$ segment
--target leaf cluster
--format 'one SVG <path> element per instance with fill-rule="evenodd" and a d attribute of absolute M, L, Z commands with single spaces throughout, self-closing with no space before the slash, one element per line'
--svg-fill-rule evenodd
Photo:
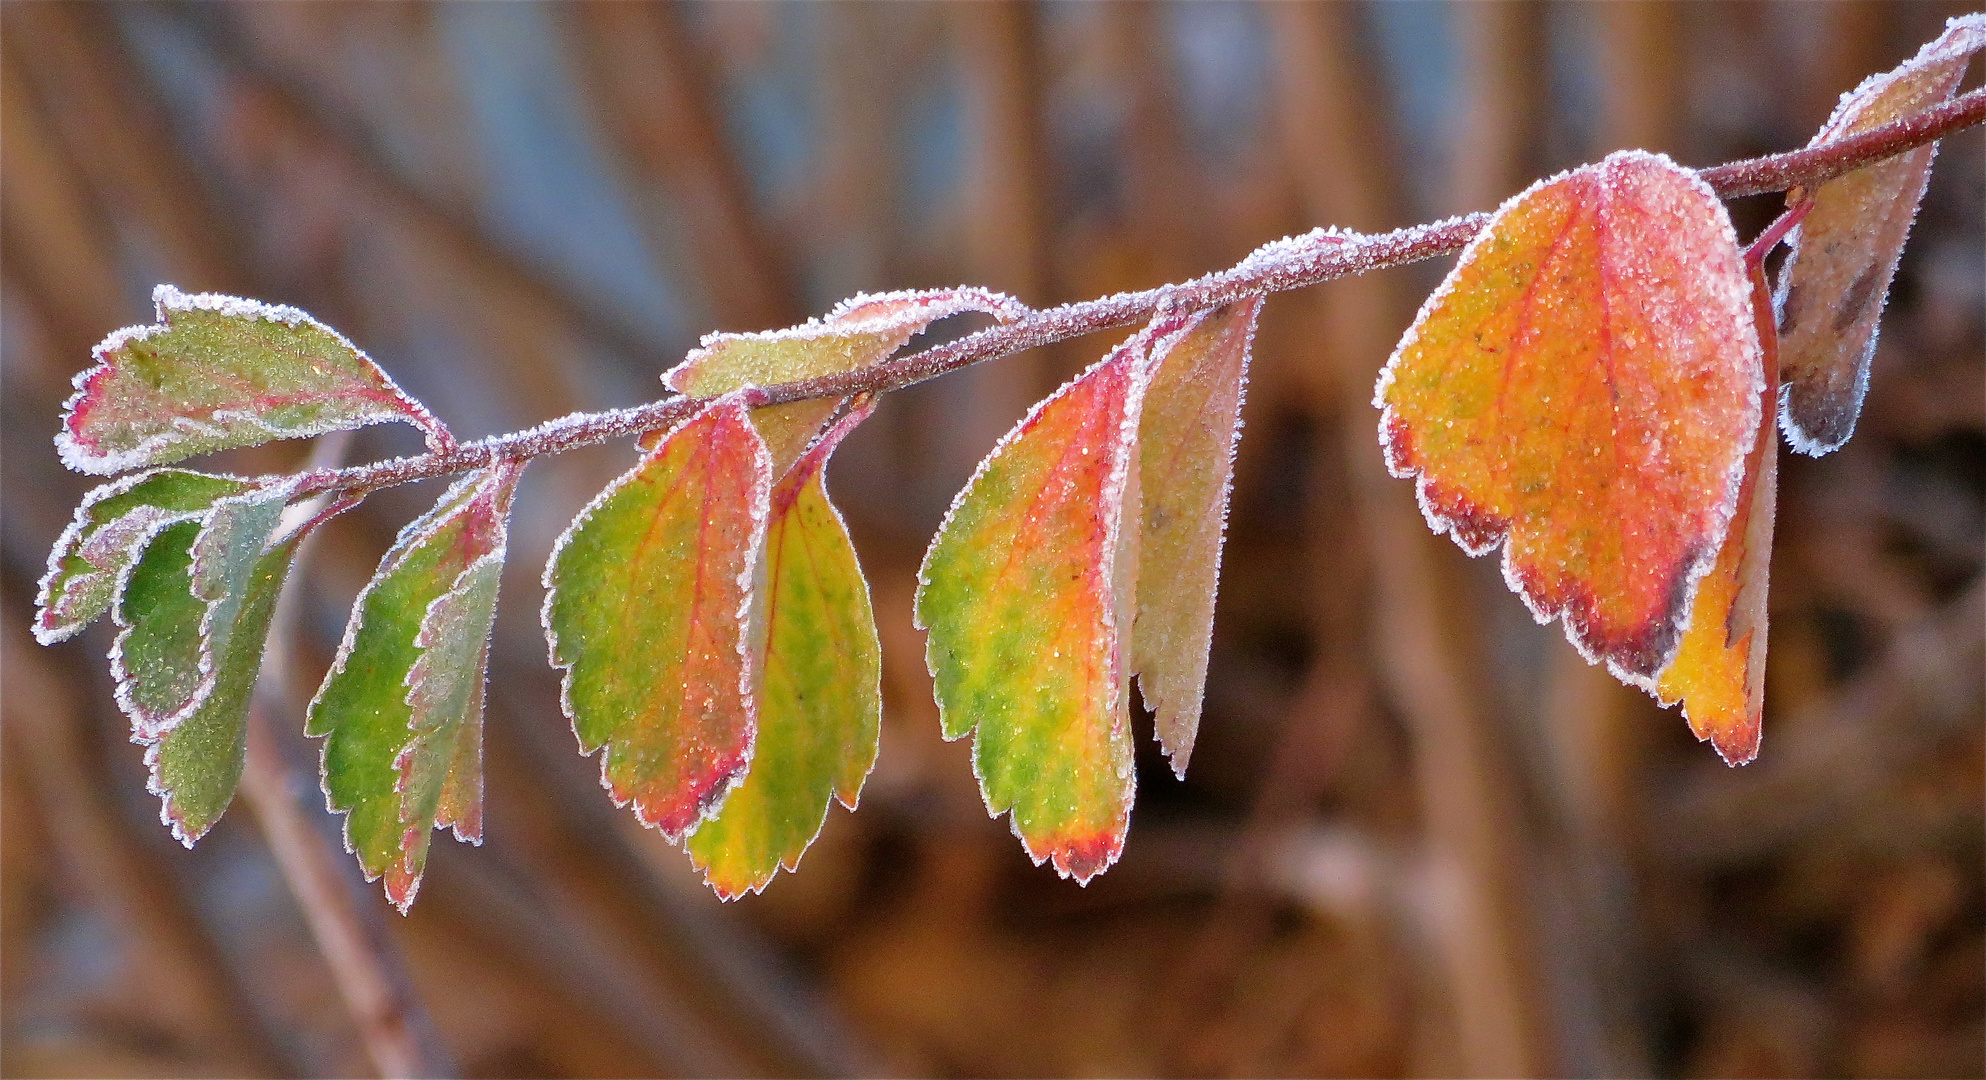
<path fill-rule="evenodd" d="M 433 829 L 481 842 L 483 692 L 510 506 L 523 471 L 561 429 L 639 434 L 637 460 L 573 518 L 544 569 L 542 620 L 566 715 L 611 798 L 686 851 L 720 897 L 738 897 L 797 867 L 835 801 L 853 810 L 878 752 L 881 656 L 866 579 L 826 484 L 828 459 L 888 390 L 924 375 L 900 351 L 937 320 L 975 313 L 1012 332 L 1009 351 L 1095 329 L 971 286 L 855 297 L 804 325 L 762 333 L 714 333 L 667 374 L 672 422 L 575 417 L 476 457 L 346 338 L 296 309 L 159 286 L 156 322 L 105 338 L 67 405 L 56 448 L 72 470 L 116 477 L 87 496 L 51 554 L 33 631 L 50 645 L 107 613 L 117 626 L 110 668 L 168 827 L 189 847 L 225 812 L 242 773 L 248 710 L 276 602 L 303 538 L 375 489 L 313 474 L 248 478 L 189 471 L 175 463 L 219 450 L 391 421 L 422 430 L 437 470 L 463 473 L 430 510 L 405 527 L 362 592 L 304 726 L 322 741 L 322 787 L 362 868 L 404 912 L 417 894 Z M 1381 372 L 1374 397 L 1387 467 L 1414 482 L 1430 526 L 1475 555 L 1501 550 L 1505 578 L 1541 623 L 1558 619 L 1578 652 L 1683 713 L 1732 765 L 1758 754 L 1779 432 L 1801 453 L 1827 454 L 1854 431 L 1883 304 L 1936 151 L 1929 142 L 1789 196 L 1786 215 L 1746 247 L 1704 177 L 1663 157 L 1629 150 L 1535 184 L 1482 221 Z M 1369 239 L 1327 231 L 1265 247 L 1222 279 L 1231 296 L 1168 292 L 1143 327 L 1033 409 L 996 445 L 955 500 L 924 560 L 915 597 L 945 738 L 967 737 L 988 812 L 1007 815 L 1028 856 L 1085 883 L 1122 853 L 1133 803 L 1133 682 L 1176 773 L 1184 776 L 1197 732 L 1253 327 L 1289 261 L 1328 252 L 1361 270 Z M 1986 16 L 1957 18 L 1913 59 L 1848 93 L 1812 144 L 1822 148 L 1913 121 L 1952 98 L 1972 54 L 1986 47 Z M 1787 244 L 1775 286 L 1765 279 L 1766 254 Z"/>

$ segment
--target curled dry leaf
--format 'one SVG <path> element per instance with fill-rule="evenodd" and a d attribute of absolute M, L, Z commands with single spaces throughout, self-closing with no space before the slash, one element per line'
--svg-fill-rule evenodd
<path fill-rule="evenodd" d="M 754 651 L 747 628 L 773 480 L 770 455 L 737 395 L 716 400 L 672 432 L 583 509 L 556 544 L 543 579 L 548 592 L 542 614 L 553 665 L 562 671 L 562 702 L 585 754 L 602 750 L 602 782 L 619 805 L 632 803 L 639 819 L 676 843 L 716 811 L 747 769 L 756 729 Z"/>
<path fill-rule="evenodd" d="M 1732 519 L 1760 415 L 1762 360 L 1741 253 L 1722 203 L 1694 174 L 1657 155 L 1625 152 L 1533 186 L 1500 208 L 1422 309 L 1380 376 L 1375 396 L 1387 466 L 1397 476 L 1413 479 L 1430 525 L 1475 555 L 1503 546 L 1503 576 L 1541 622 L 1562 616 L 1571 643 L 1624 681 L 1648 689 L 1674 656 L 1698 579 L 1711 568 Z"/>
<path fill-rule="evenodd" d="M 309 707 L 305 733 L 325 737 L 321 773 L 328 809 L 347 813 L 344 839 L 370 881 L 384 874 L 388 898 L 405 913 L 419 888 L 432 829 L 452 825 L 459 840 L 481 842 L 481 712 L 489 640 L 506 544 L 506 517 L 523 463 L 506 459 L 457 480 L 430 511 L 406 526 L 357 600 L 334 664 Z"/>
<path fill-rule="evenodd" d="M 712 888 L 726 900 L 763 889 L 780 868 L 793 870 L 824 824 L 831 798 L 852 810 L 877 755 L 881 708 L 881 659 L 870 596 L 842 518 L 827 497 L 824 478 L 825 464 L 842 439 L 875 408 L 871 398 L 833 424 L 773 487 L 759 584 L 758 631 L 764 642 L 755 697 L 758 728 L 749 770 L 715 817 L 697 829 L 685 846 Z"/>
<path fill-rule="evenodd" d="M 1882 312 L 1899 259 L 1924 192 L 1938 145 L 1933 143 L 1837 177 L 1809 193 L 1797 189 L 1788 196 L 1792 203 L 1811 196 L 1813 207 L 1789 241 L 1790 251 L 1780 271 L 1776 301 L 1781 363 L 1785 379 L 1779 416 L 1791 446 L 1803 453 L 1819 456 L 1838 448 L 1852 435 L 1866 390 Z M 1897 69 L 1870 77 L 1846 95 L 1809 145 L 1821 145 L 1914 115 L 1951 98 L 1973 54 L 1986 47 L 1986 15 L 1975 13 L 1951 19 L 1945 32 Z"/>
<path fill-rule="evenodd" d="M 401 391 L 381 369 L 341 335 L 298 309 L 216 294 L 186 294 L 167 284 L 153 291 L 159 323 L 117 330 L 94 349 L 95 366 L 78 373 L 56 444 L 65 466 L 80 472 L 105 475 L 225 449 L 391 421 L 404 421 L 421 428 L 434 448 L 453 445 L 445 429 L 424 407 Z"/>

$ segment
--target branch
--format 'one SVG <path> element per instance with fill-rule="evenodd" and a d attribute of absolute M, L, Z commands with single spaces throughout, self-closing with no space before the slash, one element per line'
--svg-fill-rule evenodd
<path fill-rule="evenodd" d="M 1167 308 L 1206 309 L 1258 294 L 1293 290 L 1350 275 L 1394 267 L 1460 250 L 1487 223 L 1490 214 L 1476 213 L 1372 236 L 1322 228 L 1262 246 L 1231 268 L 1182 283 L 1059 306 L 938 346 L 857 371 L 748 390 L 749 403 L 758 405 L 895 390 L 981 362 L 1084 335 L 1143 322 Z M 523 460 L 670 427 L 692 415 L 708 401 L 678 396 L 623 410 L 570 414 L 528 430 L 466 444 L 450 450 L 308 475 L 302 482 L 302 494 L 338 491 L 356 494 L 482 467 L 504 458 Z M 1817 184 L 1986 121 L 1986 89 L 1978 89 L 1911 117 L 1830 143 L 1704 169 L 1699 175 L 1722 197 L 1728 199 Z"/>

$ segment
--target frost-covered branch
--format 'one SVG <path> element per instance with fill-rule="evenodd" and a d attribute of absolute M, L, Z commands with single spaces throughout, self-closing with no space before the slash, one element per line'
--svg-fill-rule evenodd
<path fill-rule="evenodd" d="M 958 369 L 1052 343 L 1143 322 L 1165 308 L 1205 309 L 1257 294 L 1290 290 L 1459 251 L 1490 217 L 1480 212 L 1372 236 L 1325 228 L 1266 244 L 1231 268 L 1184 282 L 1045 309 L 957 340 L 854 372 L 748 390 L 750 404 L 774 404 L 806 399 L 880 393 L 918 383 Z M 482 467 L 500 459 L 523 460 L 671 427 L 704 406 L 704 398 L 672 397 L 629 409 L 571 414 L 530 429 L 431 453 L 301 477 L 300 494 L 341 491 L 355 494 Z M 1810 186 L 1986 121 L 1986 90 L 1973 90 L 1948 102 L 1864 133 L 1822 145 L 1713 167 L 1699 174 L 1720 196 L 1727 199 Z"/>

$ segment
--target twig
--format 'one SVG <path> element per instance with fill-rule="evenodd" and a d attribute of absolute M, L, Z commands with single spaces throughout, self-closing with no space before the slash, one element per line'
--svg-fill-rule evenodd
<path fill-rule="evenodd" d="M 1145 321 L 1164 308 L 1210 309 L 1253 295 L 1304 288 L 1340 277 L 1394 267 L 1459 250 L 1487 223 L 1489 215 L 1481 212 L 1372 236 L 1322 229 L 1262 246 L 1231 268 L 1182 283 L 1044 309 L 952 342 L 865 369 L 749 390 L 749 403 L 757 405 L 894 390 L 984 361 L 1060 341 Z M 355 494 L 486 466 L 501 458 L 527 459 L 671 427 L 704 406 L 707 399 L 672 397 L 629 409 L 570 414 L 528 430 L 466 444 L 451 450 L 310 475 L 302 483 L 302 494 L 342 491 Z M 1949 133 L 1986 122 L 1986 88 L 1908 118 L 1834 143 L 1714 167 L 1699 173 L 1722 198 L 1733 198 L 1814 184 L 1933 141 Z"/>
<path fill-rule="evenodd" d="M 247 734 L 247 751 L 240 788 L 315 939 L 370 1057 L 385 1078 L 451 1076 L 455 1070 L 435 1038 L 401 961 L 376 913 L 357 896 L 341 853 L 303 813 L 294 789 L 295 779 L 271 733 L 266 704 L 287 698 L 288 642 L 293 629 L 295 594 L 291 593 L 280 602 L 271 630 L 263 679 L 251 703 Z M 311 456 L 314 464 L 341 460 L 350 440 L 348 431 L 319 438 Z M 286 528 L 322 513 L 321 500 L 311 500 L 286 511 Z M 308 557 L 308 539 L 294 562 L 299 565 Z"/>
<path fill-rule="evenodd" d="M 302 911 L 371 1059 L 384 1078 L 446 1076 L 453 1070 L 424 1047 L 409 1022 L 413 999 L 402 991 L 351 898 L 335 854 L 297 807 L 292 788 L 293 776 L 275 745 L 260 707 L 253 706 L 249 722 L 247 752 L 240 789 Z"/>

